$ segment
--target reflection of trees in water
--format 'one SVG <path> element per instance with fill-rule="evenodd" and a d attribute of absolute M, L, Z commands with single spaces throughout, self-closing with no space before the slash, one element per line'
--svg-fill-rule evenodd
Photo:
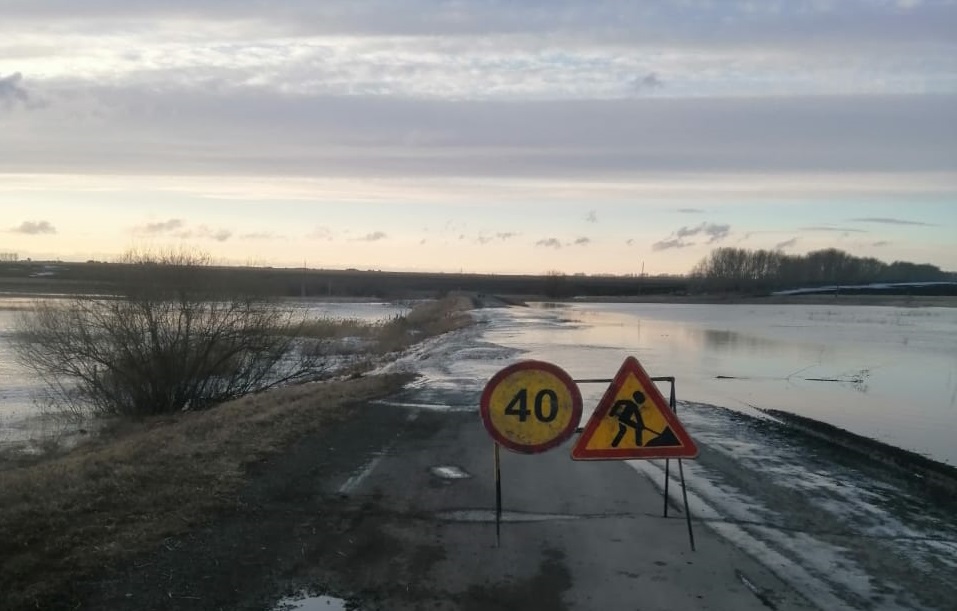
<path fill-rule="evenodd" d="M 766 350 L 782 344 L 776 341 L 728 330 L 706 329 L 702 330 L 695 329 L 691 331 L 702 336 L 704 345 L 711 349 L 724 350 L 734 349 L 739 350 L 744 348 L 749 349 L 757 349 Z"/>

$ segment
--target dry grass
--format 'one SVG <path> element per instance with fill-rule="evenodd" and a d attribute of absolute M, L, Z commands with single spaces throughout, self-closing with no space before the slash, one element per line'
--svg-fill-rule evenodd
<path fill-rule="evenodd" d="M 296 335 L 321 340 L 337 340 L 350 337 L 367 338 L 372 338 L 376 336 L 385 323 L 369 322 L 355 319 L 316 318 L 307 321 L 303 324 L 293 329 Z"/>
<path fill-rule="evenodd" d="M 399 351 L 427 338 L 443 334 L 469 325 L 473 321 L 468 311 L 472 306 L 471 300 L 463 296 L 450 296 L 443 299 L 419 304 L 405 316 L 391 321 L 382 326 L 376 338 L 378 352 L 385 353 Z"/>
<path fill-rule="evenodd" d="M 0 473 L 0 589 L 9 608 L 30 607 L 62 590 L 71 581 L 101 566 L 154 546 L 165 538 L 210 517 L 211 512 L 229 506 L 243 482 L 246 466 L 272 453 L 279 452 L 303 436 L 346 414 L 345 406 L 395 391 L 408 380 L 400 376 L 374 376 L 346 381 L 294 386 L 242 398 L 208 411 L 122 425 L 119 430 L 68 455 L 39 464 Z"/>
<path fill-rule="evenodd" d="M 472 320 L 466 312 L 473 306 L 471 300 L 463 296 L 450 296 L 439 300 L 423 302 L 415 306 L 404 316 L 397 316 L 387 321 L 369 322 L 357 319 L 343 318 L 316 318 L 308 320 L 301 324 L 282 329 L 282 333 L 321 340 L 335 341 L 347 338 L 358 338 L 371 341 L 375 352 L 381 354 L 403 349 L 424 338 L 441 334 L 468 325 Z"/>

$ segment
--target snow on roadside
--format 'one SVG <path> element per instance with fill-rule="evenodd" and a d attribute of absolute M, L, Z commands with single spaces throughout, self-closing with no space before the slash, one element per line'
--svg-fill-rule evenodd
<path fill-rule="evenodd" d="M 823 608 L 914 609 L 945 609 L 957 596 L 957 586 L 953 579 L 957 555 L 957 507 L 951 499 L 930 500 L 925 491 L 909 488 L 899 474 L 883 472 L 862 458 L 793 431 L 785 425 L 702 404 L 680 404 L 679 415 L 702 449 L 698 460 L 684 462 L 693 516 L 769 567 Z M 631 466 L 663 488 L 663 462 L 631 461 Z M 672 468 L 672 493 L 678 493 L 677 469 Z"/>

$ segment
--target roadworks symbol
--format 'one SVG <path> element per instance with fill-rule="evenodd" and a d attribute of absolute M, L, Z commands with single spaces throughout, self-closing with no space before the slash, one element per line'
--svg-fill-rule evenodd
<path fill-rule="evenodd" d="M 598 460 L 668 458 L 695 458 L 698 453 L 697 447 L 646 372 L 634 357 L 627 357 L 589 420 L 572 452 L 572 458 L 578 460 Z"/>

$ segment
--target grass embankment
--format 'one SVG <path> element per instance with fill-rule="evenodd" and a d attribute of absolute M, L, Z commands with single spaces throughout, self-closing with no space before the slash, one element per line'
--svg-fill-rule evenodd
<path fill-rule="evenodd" d="M 405 349 L 419 341 L 469 325 L 472 319 L 466 312 L 473 307 L 471 299 L 465 296 L 451 296 L 441 300 L 424 302 L 414 307 L 406 315 L 382 322 L 368 323 L 352 319 L 318 319 L 308 322 L 298 329 L 297 333 L 310 338 L 333 341 L 349 338 L 357 338 L 366 342 L 365 349 L 368 356 L 373 357 Z"/>
<path fill-rule="evenodd" d="M 375 375 L 344 380 L 291 386 L 249 396 L 201 412 L 181 414 L 116 425 L 105 434 L 67 454 L 31 465 L 0 470 L 0 596 L 3 609 L 41 608 L 104 565 L 116 563 L 161 543 L 165 538 L 193 527 L 234 504 L 246 477 L 247 466 L 293 445 L 296 441 L 347 415 L 350 405 L 395 392 L 409 380 L 407 375 Z M 468 324 L 467 300 L 449 299 L 417 306 L 408 316 L 377 326 L 379 332 L 370 336 L 378 350 L 396 349 Z"/>

